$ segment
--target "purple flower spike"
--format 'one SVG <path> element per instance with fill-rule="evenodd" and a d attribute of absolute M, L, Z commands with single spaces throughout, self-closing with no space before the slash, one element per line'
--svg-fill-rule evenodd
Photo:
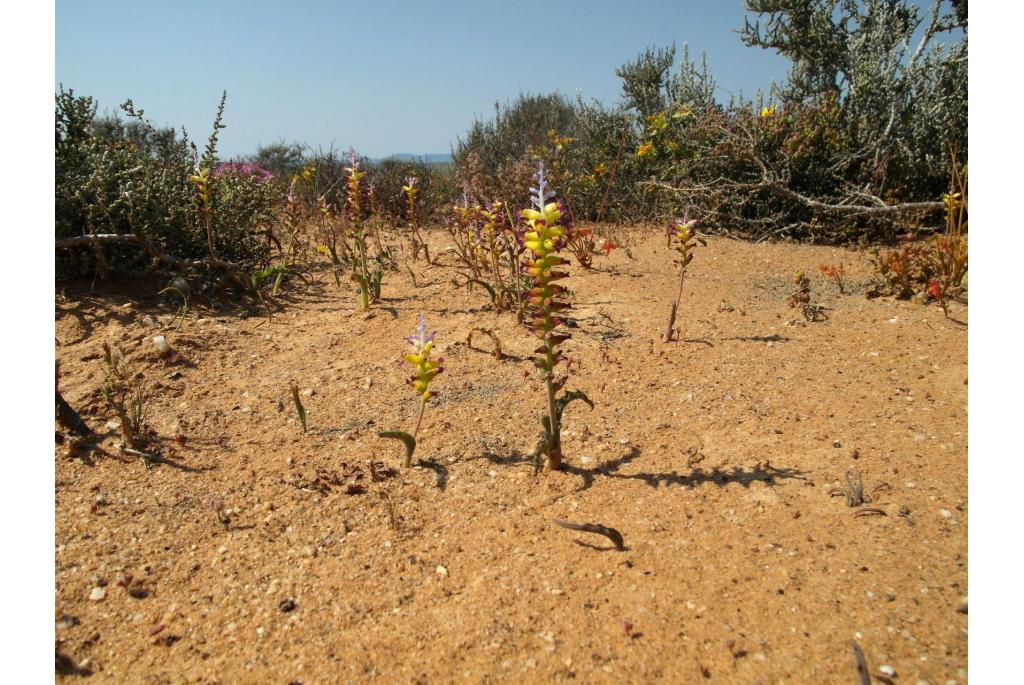
<path fill-rule="evenodd" d="M 536 207 L 538 211 L 543 211 L 546 201 L 554 197 L 555 195 L 554 191 L 547 190 L 546 186 L 547 182 L 545 174 L 543 159 L 539 164 L 539 170 L 534 176 L 537 181 L 537 187 L 530 187 L 531 199 L 531 203 Z"/>
<path fill-rule="evenodd" d="M 359 168 L 359 157 L 357 152 L 351 145 L 347 153 L 347 156 L 349 163 L 350 168 Z"/>
<path fill-rule="evenodd" d="M 436 331 L 427 334 L 426 329 L 426 323 L 425 314 L 421 313 L 419 318 L 418 325 L 413 335 L 404 339 L 413 345 L 416 353 L 420 352 L 426 344 L 433 341 Z"/>

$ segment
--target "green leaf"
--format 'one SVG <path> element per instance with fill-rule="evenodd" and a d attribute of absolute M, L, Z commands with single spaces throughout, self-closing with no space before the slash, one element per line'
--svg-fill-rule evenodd
<path fill-rule="evenodd" d="M 407 468 L 411 466 L 412 457 L 416 447 L 416 438 L 412 435 L 402 431 L 384 431 L 378 433 L 378 437 L 400 440 L 404 443 L 406 450 L 405 458 L 402 465 Z"/>
<path fill-rule="evenodd" d="M 467 278 L 467 284 L 475 283 L 480 285 L 486 289 L 490 297 L 492 304 L 496 304 L 497 296 L 494 287 L 487 283 L 479 279 L 471 278 Z"/>
<path fill-rule="evenodd" d="M 573 390 L 565 393 L 555 401 L 555 408 L 557 419 L 560 426 L 562 415 L 568 404 L 575 400 L 580 400 L 589 405 L 592 410 L 595 404 L 587 397 L 585 393 L 579 390 Z"/>
<path fill-rule="evenodd" d="M 302 427 L 304 434 L 307 430 L 306 412 L 300 399 L 298 386 L 292 385 L 291 390 L 293 399 Z"/>

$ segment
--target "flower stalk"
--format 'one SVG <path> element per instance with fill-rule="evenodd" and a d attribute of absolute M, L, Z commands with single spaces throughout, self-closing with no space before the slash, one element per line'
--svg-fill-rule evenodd
<path fill-rule="evenodd" d="M 703 240 L 697 236 L 695 229 L 696 220 L 688 220 L 685 215 L 683 220 L 674 222 L 674 225 L 669 227 L 669 242 L 675 241 L 674 249 L 679 253 L 680 274 L 677 295 L 671 306 L 669 317 L 663 337 L 665 342 L 670 342 L 674 335 L 674 326 L 678 309 L 681 299 L 687 268 L 693 257 L 692 251 L 698 241 L 705 245 Z"/>
<path fill-rule="evenodd" d="M 421 314 L 417 328 L 412 336 L 405 338 L 411 345 L 411 350 L 403 356 L 403 360 L 415 367 L 415 373 L 405 381 L 416 391 L 420 398 L 418 414 L 414 429 L 411 434 L 400 431 L 387 431 L 377 434 L 381 437 L 401 440 L 406 445 L 406 452 L 403 462 L 403 467 L 407 468 L 411 467 L 412 457 L 415 450 L 418 433 L 421 426 L 427 402 L 437 394 L 430 389 L 430 385 L 437 376 L 444 371 L 443 359 L 434 359 L 432 355 L 435 332 L 427 333 L 425 315 Z"/>
<path fill-rule="evenodd" d="M 532 259 L 526 264 L 525 271 L 532 279 L 532 286 L 527 293 L 527 302 L 531 315 L 529 326 L 537 337 L 543 341 L 543 345 L 534 351 L 537 356 L 531 359 L 540 371 L 545 382 L 547 413 L 542 418 L 544 434 L 535 452 L 538 466 L 541 455 L 546 456 L 548 469 L 561 469 L 563 458 L 560 433 L 561 413 L 568 401 L 577 398 L 590 402 L 582 393 L 568 393 L 560 400 L 556 396 L 567 380 L 566 376 L 556 379 L 555 368 L 564 358 L 558 347 L 571 337 L 560 328 L 567 322 L 561 314 L 572 306 L 561 298 L 567 289 L 555 282 L 567 277 L 568 273 L 559 269 L 569 262 L 556 253 L 565 246 L 569 236 L 566 229 L 558 224 L 562 214 L 558 203 L 551 200 L 555 193 L 547 189 L 544 165 L 542 161 L 536 174 L 537 186 L 530 189 L 533 208 L 522 210 L 521 215 L 527 222 L 527 229 L 523 236 L 524 247 L 532 253 Z"/>

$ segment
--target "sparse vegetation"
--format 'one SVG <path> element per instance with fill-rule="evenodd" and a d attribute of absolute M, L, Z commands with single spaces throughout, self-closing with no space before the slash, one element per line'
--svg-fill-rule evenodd
<path fill-rule="evenodd" d="M 907 0 L 749 0 L 741 39 L 792 60 L 790 77 L 763 94 L 723 102 L 707 62 L 682 49 L 650 47 L 615 70 L 623 85 L 620 105 L 525 93 L 471 124 L 446 165 L 399 157 L 379 160 L 281 141 L 229 160 L 218 156 L 218 136 L 230 118 L 222 97 L 205 149 L 175 129 L 157 129 L 129 99 L 118 116 L 97 116 L 97 103 L 61 88 L 56 96 L 57 440 L 57 500 L 58 650 L 75 647 L 95 660 L 58 661 L 58 671 L 134 683 L 140 667 L 114 671 L 115 653 L 140 655 L 139 664 L 195 662 L 199 680 L 242 654 L 247 678 L 271 683 L 316 680 L 312 663 L 338 664 L 344 679 L 471 681 L 489 667 L 497 680 L 730 680 L 835 679 L 830 632 L 856 635 L 873 654 L 899 655 L 905 682 L 935 678 L 966 657 L 965 623 L 947 599 L 966 591 L 966 318 L 967 292 L 966 3 L 939 3 L 928 13 Z M 846 456 L 899 482 L 866 489 L 857 465 L 841 471 Z M 389 659 L 398 644 L 416 644 L 424 664 Z M 400 360 L 386 350 L 419 315 Z M 294 673 L 271 669 L 261 654 L 285 654 Z M 931 540 L 928 555 L 907 556 L 917 538 Z M 915 639 L 896 639 L 909 611 Z M 569 624 L 587 639 L 571 641 L 557 632 Z M 450 635 L 433 628 L 475 622 Z M 686 658 L 659 658 L 666 644 Z M 927 587 L 942 601 L 917 602 Z M 464 650 L 466 663 L 437 657 Z M 590 411 L 565 415 L 576 400 Z"/>
<path fill-rule="evenodd" d="M 136 449 L 144 444 L 146 437 L 144 429 L 149 399 L 149 389 L 145 378 L 119 346 L 112 346 L 104 340 L 102 358 L 104 378 L 103 395 L 109 408 L 115 413 L 125 448 Z"/>

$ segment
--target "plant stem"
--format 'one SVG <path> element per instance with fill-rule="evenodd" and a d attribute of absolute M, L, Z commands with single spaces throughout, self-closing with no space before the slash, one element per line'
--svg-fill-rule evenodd
<path fill-rule="evenodd" d="M 554 367 L 554 347 L 549 335 L 545 340 L 546 352 L 546 374 L 545 379 L 547 395 L 548 411 L 550 426 L 550 432 L 548 438 L 548 469 L 553 470 L 559 470 L 562 465 L 562 458 L 560 442 L 560 428 L 555 404 Z"/>
<path fill-rule="evenodd" d="M 675 320 L 679 304 L 681 300 L 682 293 L 685 275 L 685 267 L 683 267 L 680 276 L 679 288 L 675 301 L 671 307 L 668 323 L 664 335 L 665 342 L 670 342 L 673 337 L 673 332 Z"/>
<path fill-rule="evenodd" d="M 419 412 L 416 424 L 412 435 L 414 440 L 416 439 L 423 417 L 426 404 L 426 399 L 421 399 Z M 402 464 L 404 468 L 410 468 L 412 455 L 411 453 L 407 453 Z"/>
<path fill-rule="evenodd" d="M 413 433 L 413 438 L 417 437 L 424 413 L 425 408 L 426 404 L 426 400 L 422 398 L 420 406 L 418 417 Z"/>

